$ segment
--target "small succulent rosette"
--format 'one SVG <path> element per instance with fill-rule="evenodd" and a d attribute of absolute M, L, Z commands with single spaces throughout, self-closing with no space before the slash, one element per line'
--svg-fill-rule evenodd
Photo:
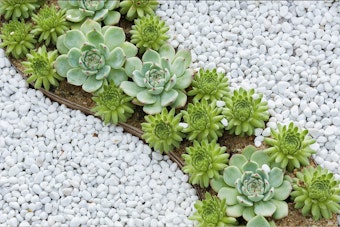
<path fill-rule="evenodd" d="M 58 74 L 63 77 L 67 78 L 68 83 L 78 86 L 82 86 L 83 90 L 87 92 L 92 93 L 100 91 L 104 85 L 111 83 L 115 83 L 118 87 L 121 82 L 128 79 L 124 66 L 127 59 L 134 57 L 137 53 L 137 47 L 130 43 L 125 41 L 125 34 L 122 28 L 111 26 L 106 26 L 102 28 L 100 24 L 93 20 L 87 19 L 79 29 L 73 29 L 58 37 L 57 44 L 57 48 L 61 55 L 56 59 L 55 66 Z"/>
<path fill-rule="evenodd" d="M 125 17 L 126 19 L 131 21 L 135 19 L 136 18 L 141 18 L 147 15 L 153 15 L 156 13 L 154 12 L 158 6 L 158 1 L 156 0 L 122 0 L 120 3 L 120 10 L 121 14 L 126 16 Z"/>
<path fill-rule="evenodd" d="M 327 219 L 331 219 L 333 216 L 333 214 L 339 214 L 340 210 L 340 181 L 335 179 L 334 174 L 330 172 L 326 169 L 322 169 L 319 165 L 317 168 L 310 166 L 305 168 L 301 171 L 296 174 L 297 177 L 293 179 L 293 191 L 290 196 L 294 199 L 296 209 L 301 209 L 301 213 L 305 216 L 311 215 L 314 220 Z"/>
<path fill-rule="evenodd" d="M 91 19 L 98 22 L 102 22 L 103 21 L 105 25 L 116 25 L 120 20 L 121 16 L 119 12 L 114 10 L 119 7 L 120 1 L 118 0 L 58 0 L 58 3 L 61 9 L 66 9 L 66 19 L 70 21 L 75 23 L 76 27 L 87 19 Z"/>
<path fill-rule="evenodd" d="M 4 16 L 5 20 L 24 19 L 28 18 L 33 15 L 34 10 L 35 10 L 40 7 L 40 1 L 38 0 L 1 0 L 0 3 L 0 16 Z"/>
<path fill-rule="evenodd" d="M 231 157 L 229 161 L 229 166 L 224 169 L 223 176 L 216 178 L 211 181 L 212 188 L 217 192 L 220 199 L 226 199 L 227 208 L 226 211 L 227 215 L 233 217 L 242 217 L 248 222 L 247 226 L 270 226 L 265 217 L 271 217 L 274 219 L 280 219 L 288 215 L 288 205 L 285 201 L 289 196 L 292 189 L 290 176 L 285 176 L 283 170 L 276 167 L 270 168 L 268 165 L 269 157 L 263 152 L 252 146 L 247 146 L 242 152 L 242 154 L 236 154 Z"/>
<path fill-rule="evenodd" d="M 173 47 L 168 44 L 164 44 L 157 52 L 153 50 L 149 49 L 142 55 L 142 61 L 138 58 L 132 58 L 127 60 L 126 67 L 126 73 L 132 77 L 132 81 L 123 81 L 120 86 L 127 95 L 135 98 L 134 101 L 135 104 L 143 106 L 143 111 L 148 114 L 156 114 L 161 112 L 163 107 L 179 108 L 184 106 L 186 104 L 187 100 L 185 89 L 190 86 L 193 78 L 193 71 L 189 67 L 191 63 L 191 55 L 190 51 L 182 49 L 176 53 Z"/>

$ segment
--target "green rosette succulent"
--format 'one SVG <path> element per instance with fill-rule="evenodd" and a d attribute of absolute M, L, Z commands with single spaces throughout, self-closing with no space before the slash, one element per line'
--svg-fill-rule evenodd
<path fill-rule="evenodd" d="M 118 24 L 121 16 L 119 12 L 114 10 L 119 7 L 120 1 L 118 0 L 58 0 L 58 3 L 61 9 L 66 9 L 66 20 L 76 23 L 74 27 L 77 27 L 87 19 L 91 19 L 98 22 L 104 22 L 105 25 L 114 25 Z"/>
<path fill-rule="evenodd" d="M 211 142 L 207 140 L 202 140 L 201 143 L 195 140 L 192 146 L 186 148 L 186 152 L 189 154 L 183 154 L 182 156 L 185 162 L 183 169 L 182 167 L 183 172 L 188 173 L 190 177 L 189 182 L 193 184 L 199 184 L 200 186 L 205 188 L 209 186 L 210 179 L 214 178 L 219 176 L 219 171 L 223 170 L 227 166 L 226 164 L 228 160 L 229 154 L 225 153 L 226 147 L 222 147 L 214 140 Z"/>
<path fill-rule="evenodd" d="M 191 140 L 196 140 L 201 141 L 204 139 L 213 140 L 217 140 L 223 133 L 223 126 L 221 122 L 223 118 L 222 112 L 222 108 L 217 108 L 215 102 L 208 104 L 207 100 L 202 100 L 199 102 L 189 103 L 186 110 L 182 110 L 184 122 L 188 124 L 188 126 L 182 130 L 184 133 L 188 133 L 187 139 L 193 141 Z"/>
<path fill-rule="evenodd" d="M 1 29 L 0 39 L 3 41 L 0 44 L 0 48 L 6 47 L 6 54 L 9 55 L 11 54 L 13 57 L 17 59 L 25 57 L 28 52 L 35 47 L 36 40 L 35 40 L 33 35 L 30 33 L 31 27 L 32 29 L 32 24 L 21 21 L 16 20 L 12 20 L 7 23 L 4 23 Z"/>
<path fill-rule="evenodd" d="M 199 199 L 194 205 L 196 211 L 193 215 L 189 217 L 189 220 L 197 221 L 198 223 L 197 227 L 214 227 L 218 226 L 220 227 L 224 227 L 232 225 L 237 225 L 238 223 L 236 219 L 232 217 L 228 217 L 225 212 L 226 208 L 226 203 L 225 199 L 222 199 L 222 200 L 215 196 L 211 196 L 211 194 L 207 192 L 206 191 L 205 198 L 205 199 L 201 201 Z"/>
<path fill-rule="evenodd" d="M 65 33 L 69 29 L 68 24 L 65 17 L 65 10 L 57 10 L 54 5 L 50 6 L 46 5 L 46 6 L 39 10 L 38 14 L 33 14 L 32 19 L 35 23 L 32 32 L 35 36 L 39 36 L 38 42 L 44 41 L 46 45 L 52 44 L 55 45 L 57 41 L 57 37 Z"/>
<path fill-rule="evenodd" d="M 130 31 L 131 35 L 131 43 L 134 43 L 139 49 L 140 53 L 145 53 L 146 49 L 150 48 L 157 51 L 164 44 L 165 44 L 169 37 L 166 33 L 169 29 L 169 27 L 165 25 L 165 22 L 159 19 L 159 17 L 151 15 L 146 16 L 135 20 L 135 24 Z"/>
<path fill-rule="evenodd" d="M 308 146 L 316 142 L 315 140 L 308 136 L 308 130 L 301 130 L 291 122 L 288 126 L 284 126 L 278 123 L 278 131 L 271 129 L 271 134 L 272 138 L 265 138 L 264 142 L 271 147 L 263 151 L 268 153 L 272 161 L 278 164 L 281 168 L 286 169 L 291 172 L 296 168 L 303 166 L 309 165 L 309 157 L 317 152 Z"/>
<path fill-rule="evenodd" d="M 69 83 L 77 86 L 81 86 L 87 92 L 97 92 L 102 90 L 103 85 L 108 85 L 109 82 L 113 82 L 118 86 L 123 81 L 129 79 L 124 68 L 126 60 L 136 55 L 138 50 L 133 44 L 125 41 L 125 34 L 122 28 L 111 26 L 106 26 L 102 28 L 100 24 L 93 20 L 87 19 L 79 29 L 73 29 L 58 37 L 57 42 L 58 51 L 62 54 L 56 60 L 55 67 L 59 75 L 66 78 Z"/>
<path fill-rule="evenodd" d="M 132 98 L 128 96 L 118 87 L 113 83 L 108 85 L 104 85 L 103 91 L 98 94 L 92 98 L 96 105 L 96 106 L 90 110 L 94 112 L 96 116 L 100 116 L 104 121 L 105 124 L 111 123 L 115 125 L 122 122 L 126 122 L 130 118 L 134 112 L 134 106 L 131 102 Z"/>
<path fill-rule="evenodd" d="M 269 157 L 262 151 L 258 151 L 252 146 L 247 146 L 242 152 L 242 154 L 236 154 L 231 157 L 229 161 L 229 166 L 224 169 L 223 175 L 213 179 L 211 183 L 212 188 L 217 192 L 220 199 L 226 199 L 227 208 L 226 211 L 227 215 L 233 217 L 238 217 L 242 216 L 248 222 L 248 226 L 270 226 L 265 217 L 271 217 L 274 219 L 280 219 L 288 215 L 288 206 L 285 201 L 289 196 L 292 189 L 291 181 L 288 175 L 284 176 L 283 170 L 277 167 L 270 168 L 268 165 L 269 161 Z"/>
<path fill-rule="evenodd" d="M 132 58 L 127 60 L 126 67 L 126 71 L 128 75 L 132 75 L 132 81 L 123 81 L 120 86 L 124 91 L 128 95 L 135 98 L 133 103 L 143 106 L 143 112 L 150 114 L 156 114 L 161 112 L 163 107 L 179 108 L 185 106 L 187 99 L 185 89 L 190 86 L 193 78 L 193 72 L 189 67 L 191 63 L 191 56 L 190 51 L 182 49 L 175 53 L 175 49 L 168 44 L 164 44 L 157 52 L 153 50 L 149 49 L 142 55 L 142 61 L 138 58 Z"/>
<path fill-rule="evenodd" d="M 161 113 L 153 115 L 147 115 L 144 117 L 146 122 L 141 123 L 143 133 L 142 137 L 149 145 L 149 146 L 162 153 L 164 152 L 167 153 L 180 146 L 180 143 L 183 139 L 183 134 L 181 131 L 181 126 L 179 125 L 182 115 L 181 113 L 175 115 L 175 109 L 167 110 L 167 108 L 163 108 Z"/>
<path fill-rule="evenodd" d="M 242 88 L 234 91 L 232 95 L 226 97 L 225 99 L 226 107 L 223 113 L 228 121 L 228 125 L 226 129 L 233 134 L 242 136 L 246 135 L 254 135 L 255 128 L 265 128 L 265 121 L 269 120 L 269 115 L 267 103 L 268 102 L 262 101 L 262 93 L 255 98 L 253 96 L 255 93 L 254 89 L 247 91 Z"/>
<path fill-rule="evenodd" d="M 1 0 L 0 3 L 0 16 L 4 16 L 5 20 L 23 19 L 28 18 L 31 16 L 34 11 L 35 10 L 40 7 L 39 1 L 37 0 Z"/>
<path fill-rule="evenodd" d="M 192 83 L 192 90 L 188 91 L 188 95 L 190 96 L 194 96 L 192 101 L 198 101 L 202 99 L 204 99 L 208 101 L 216 101 L 220 100 L 224 97 L 229 93 L 228 82 L 228 78 L 222 73 L 217 73 L 216 69 L 210 70 L 204 70 L 201 68 L 194 78 L 193 82 Z"/>
<path fill-rule="evenodd" d="M 147 15 L 155 15 L 154 11 L 158 6 L 158 1 L 154 0 L 124 0 L 120 2 L 120 13 L 124 15 L 126 19 L 131 21 L 135 19 L 136 18 L 141 18 Z"/>
<path fill-rule="evenodd" d="M 296 209 L 301 209 L 302 214 L 305 216 L 311 215 L 314 220 L 325 219 L 329 219 L 333 217 L 333 214 L 339 214 L 340 208 L 340 192 L 339 181 L 334 179 L 334 174 L 325 169 L 323 169 L 319 166 L 315 168 L 310 166 L 305 168 L 301 171 L 296 174 L 297 177 L 293 179 L 293 191 L 290 196 L 294 199 Z"/>
<path fill-rule="evenodd" d="M 34 88 L 39 89 L 43 86 L 47 90 L 49 90 L 51 85 L 56 86 L 60 85 L 58 81 L 65 79 L 58 75 L 55 70 L 53 65 L 58 55 L 56 50 L 47 52 L 46 47 L 42 46 L 36 51 L 32 50 L 31 53 L 26 55 L 27 61 L 22 62 L 22 64 L 25 68 L 23 72 L 31 76 L 27 80 L 28 83 L 34 82 Z"/>

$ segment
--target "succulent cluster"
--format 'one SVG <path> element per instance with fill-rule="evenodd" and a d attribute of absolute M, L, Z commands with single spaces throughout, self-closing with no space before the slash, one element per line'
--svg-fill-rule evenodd
<path fill-rule="evenodd" d="M 271 129 L 271 136 L 274 138 L 264 138 L 265 143 L 272 146 L 264 151 L 268 153 L 271 159 L 270 161 L 273 161 L 279 165 L 283 169 L 287 168 L 288 171 L 292 172 L 294 168 L 300 168 L 301 166 L 305 166 L 309 164 L 309 157 L 316 152 L 308 146 L 314 143 L 316 141 L 308 136 L 308 130 L 301 130 L 291 122 L 288 126 L 286 125 L 284 126 L 278 123 L 278 131 Z"/>
<path fill-rule="evenodd" d="M 288 205 L 284 200 L 288 198 L 292 189 L 290 178 L 284 175 L 283 169 L 275 167 L 271 168 L 267 165 L 269 158 L 264 152 L 258 151 L 252 146 L 247 146 L 242 152 L 242 154 L 236 154 L 231 157 L 229 161 L 229 166 L 224 169 L 223 177 L 216 178 L 210 182 L 212 187 L 217 193 L 220 199 L 226 199 L 227 208 L 226 211 L 228 216 L 234 217 L 238 217 L 242 216 L 245 220 L 251 223 L 255 226 L 268 226 L 269 224 L 266 219 L 258 216 L 267 217 L 271 217 L 275 219 L 280 219 L 288 215 Z"/>
<path fill-rule="evenodd" d="M 131 71 L 133 81 L 123 81 L 120 86 L 126 94 L 135 98 L 134 103 L 143 106 L 143 111 L 149 114 L 153 114 L 160 113 L 163 107 L 177 108 L 182 107 L 186 104 L 187 98 L 185 90 L 191 84 L 193 72 L 189 67 L 191 63 L 191 55 L 189 50 L 181 50 L 176 53 L 173 47 L 168 44 L 165 44 L 160 48 L 158 52 L 149 49 L 142 55 L 142 61 L 136 57 L 127 62 L 126 69 L 129 76 Z"/>
<path fill-rule="evenodd" d="M 183 139 L 183 134 L 181 131 L 182 127 L 179 124 L 181 117 L 181 113 L 175 115 L 175 109 L 171 109 L 169 112 L 165 106 L 162 110 L 162 112 L 154 115 L 145 115 L 145 121 L 141 125 L 144 133 L 141 137 L 148 143 L 150 147 L 152 147 L 162 153 L 163 152 L 167 153 L 171 151 L 176 147 L 179 147 L 180 143 Z"/>
<path fill-rule="evenodd" d="M 185 162 L 185 164 L 182 170 L 190 175 L 189 182 L 193 184 L 199 184 L 200 186 L 205 188 L 209 186 L 210 179 L 218 177 L 220 171 L 224 169 L 228 160 L 229 154 L 225 152 L 227 147 L 222 147 L 214 140 L 210 142 L 207 140 L 202 140 L 201 143 L 194 141 L 192 146 L 186 148 L 187 154 L 183 154 L 182 156 Z"/>
<path fill-rule="evenodd" d="M 131 102 L 132 98 L 128 96 L 118 87 L 113 83 L 108 85 L 104 85 L 103 90 L 96 96 L 92 98 L 95 101 L 96 105 L 95 107 L 91 109 L 95 114 L 97 116 L 101 116 L 105 124 L 111 123 L 115 125 L 121 122 L 126 122 L 128 118 L 130 118 L 134 112 L 134 106 Z"/>
<path fill-rule="evenodd" d="M 296 209 L 302 209 L 301 211 L 304 216 L 311 215 L 314 220 L 318 220 L 322 218 L 328 219 L 332 218 L 333 214 L 339 214 L 340 208 L 340 192 L 339 181 L 334 179 L 334 174 L 319 166 L 315 168 L 313 167 L 306 167 L 300 172 L 296 174 L 297 178 L 294 178 L 293 189 L 294 189 L 291 195 L 294 200 Z"/>
<path fill-rule="evenodd" d="M 193 82 L 192 83 L 192 89 L 188 93 L 189 96 L 194 96 L 193 101 L 198 101 L 202 99 L 204 99 L 208 101 L 215 101 L 220 100 L 224 97 L 228 95 L 229 90 L 228 85 L 228 78 L 222 73 L 217 73 L 217 69 L 209 70 L 204 70 L 201 68 L 194 78 Z"/>
<path fill-rule="evenodd" d="M 268 109 L 267 102 L 262 101 L 262 94 L 258 95 L 258 97 L 254 97 L 255 92 L 254 89 L 247 91 L 242 88 L 238 88 L 240 89 L 234 91 L 232 95 L 225 98 L 226 107 L 223 113 L 228 121 L 228 125 L 226 129 L 231 133 L 242 136 L 247 135 L 254 135 L 255 128 L 265 128 L 265 123 L 263 123 L 269 119 L 269 114 Z"/>
<path fill-rule="evenodd" d="M 120 83 L 128 78 L 125 71 L 124 66 L 126 59 L 135 56 L 137 53 L 137 48 L 132 44 L 125 41 L 125 34 L 122 28 L 111 26 L 106 26 L 102 28 L 100 24 L 93 20 L 87 19 L 79 29 L 73 29 L 58 37 L 57 44 L 58 51 L 62 54 L 57 59 L 55 63 L 55 67 L 59 75 L 66 78 L 69 83 L 77 86 L 81 86 L 87 92 L 97 92 L 102 89 L 103 85 L 108 85 L 109 82 L 114 82 L 118 87 Z"/>
<path fill-rule="evenodd" d="M 131 21 L 135 19 L 136 18 L 141 18 L 147 15 L 154 15 L 154 11 L 157 7 L 158 5 L 158 1 L 156 0 L 124 0 L 120 2 L 120 6 L 121 8 L 120 10 L 121 14 L 125 15 L 126 19 Z"/>
<path fill-rule="evenodd" d="M 0 3 L 0 16 L 3 15 L 6 20 L 13 19 L 25 19 L 30 17 L 34 11 L 35 10 L 40 6 L 39 1 L 40 0 L 1 0 Z"/>
<path fill-rule="evenodd" d="M 236 219 L 232 217 L 227 217 L 225 212 L 226 208 L 226 203 L 225 199 L 220 200 L 220 199 L 215 196 L 211 196 L 211 194 L 207 192 L 206 192 L 205 196 L 205 200 L 201 201 L 197 201 L 194 206 L 196 210 L 196 212 L 188 219 L 198 221 L 199 225 L 197 226 L 201 227 L 205 227 L 207 226 L 212 227 L 217 226 L 221 227 L 233 225 L 237 225 L 238 223 Z"/>

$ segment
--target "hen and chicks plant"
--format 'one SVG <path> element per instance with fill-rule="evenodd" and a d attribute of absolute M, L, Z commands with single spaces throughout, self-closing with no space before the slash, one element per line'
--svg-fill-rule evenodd
<path fill-rule="evenodd" d="M 271 147 L 263 151 L 269 154 L 271 160 L 278 164 L 281 168 L 286 169 L 291 172 L 296 168 L 300 168 L 301 166 L 305 166 L 309 164 L 309 159 L 313 153 L 317 153 L 309 147 L 316 141 L 308 136 L 308 130 L 301 130 L 291 122 L 288 126 L 286 125 L 284 126 L 278 123 L 278 130 L 271 129 L 271 134 L 272 138 L 265 138 L 263 141 Z"/>
<path fill-rule="evenodd" d="M 305 216 L 310 215 L 312 216 L 314 220 L 318 220 L 322 218 L 329 219 L 333 217 L 333 214 L 339 214 L 340 208 L 340 192 L 339 181 L 334 179 L 334 174 L 325 169 L 323 169 L 319 166 L 315 168 L 310 166 L 305 168 L 301 171 L 296 174 L 297 177 L 293 179 L 293 191 L 291 195 L 294 200 L 296 209 L 301 209 L 301 213 Z"/>
<path fill-rule="evenodd" d="M 5 19 L 5 20 L 24 19 L 29 18 L 36 9 L 40 7 L 40 2 L 42 1 L 36 0 L 1 0 L 0 3 L 0 16 L 3 15 Z"/>
<path fill-rule="evenodd" d="M 131 21 L 135 19 L 136 18 L 141 18 L 147 15 L 155 15 L 154 11 L 158 6 L 158 1 L 156 0 L 124 0 L 120 2 L 120 13 L 124 15 L 126 19 Z"/>

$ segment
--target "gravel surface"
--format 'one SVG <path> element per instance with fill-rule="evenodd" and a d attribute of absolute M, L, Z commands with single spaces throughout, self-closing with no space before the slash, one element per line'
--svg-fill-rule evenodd
<path fill-rule="evenodd" d="M 4 56 L 4 51 L 0 50 L 0 226 L 72 226 L 87 225 L 132 226 L 193 225 L 186 218 L 193 212 L 193 204 L 197 197 L 194 190 L 187 182 L 188 178 L 167 157 L 154 152 L 137 138 L 123 132 L 121 127 L 105 126 L 97 119 L 53 102 L 43 96 L 41 92 L 30 89 Z M 259 146 L 270 132 L 269 127 L 276 128 L 277 122 L 286 123 L 292 121 L 309 130 L 311 136 L 318 141 L 313 147 L 317 152 L 315 159 L 318 164 L 331 170 L 340 180 L 340 97 L 340 1 L 251 2 L 211 1 L 163 1 L 157 14 L 165 20 L 170 27 L 171 43 L 174 47 L 191 49 L 193 56 L 193 68 L 217 68 L 221 72 L 226 72 L 232 90 L 238 87 L 253 88 L 264 94 L 269 104 L 271 116 L 266 129 L 256 131 L 255 144 Z"/>

